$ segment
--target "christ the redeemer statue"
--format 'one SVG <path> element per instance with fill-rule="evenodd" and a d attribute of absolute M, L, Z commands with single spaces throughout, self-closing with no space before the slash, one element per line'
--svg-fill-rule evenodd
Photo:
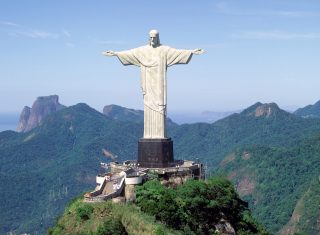
<path fill-rule="evenodd" d="M 205 51 L 201 49 L 187 50 L 176 49 L 160 44 L 159 33 L 155 30 L 151 30 L 149 34 L 149 44 L 145 46 L 140 47 L 125 51 L 116 52 L 110 51 L 103 52 L 104 55 L 109 56 L 117 56 L 123 65 L 135 65 L 140 67 L 141 71 L 141 86 L 143 94 L 144 106 L 144 134 L 143 138 L 148 139 L 162 139 L 166 138 L 166 121 L 167 99 L 166 75 L 168 66 L 179 64 L 187 64 L 190 60 L 193 54 L 201 54 Z"/>

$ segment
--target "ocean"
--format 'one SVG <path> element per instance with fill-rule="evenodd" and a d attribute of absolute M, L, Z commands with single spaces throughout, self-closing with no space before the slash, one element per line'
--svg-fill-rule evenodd
<path fill-rule="evenodd" d="M 7 130 L 16 130 L 17 125 L 19 120 L 19 114 L 5 113 L 0 113 L 0 132 Z"/>

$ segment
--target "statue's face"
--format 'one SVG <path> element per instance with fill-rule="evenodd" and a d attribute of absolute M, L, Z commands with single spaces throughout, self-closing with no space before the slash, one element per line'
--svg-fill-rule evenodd
<path fill-rule="evenodd" d="M 158 39 L 156 34 L 152 34 L 154 35 L 150 35 L 149 42 L 150 40 L 150 44 L 153 48 L 154 47 L 158 46 Z"/>

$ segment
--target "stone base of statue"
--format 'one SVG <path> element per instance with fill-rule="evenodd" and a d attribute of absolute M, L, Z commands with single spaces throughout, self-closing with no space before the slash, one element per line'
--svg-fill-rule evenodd
<path fill-rule="evenodd" d="M 174 162 L 173 151 L 173 142 L 171 138 L 159 139 L 151 139 L 141 138 L 138 143 L 138 162 L 141 167 L 152 168 L 163 168 L 168 167 Z"/>

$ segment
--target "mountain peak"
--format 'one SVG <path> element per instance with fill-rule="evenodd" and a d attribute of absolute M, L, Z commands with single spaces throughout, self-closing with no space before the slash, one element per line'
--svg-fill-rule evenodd
<path fill-rule="evenodd" d="M 275 112 L 280 111 L 280 110 L 277 104 L 273 103 L 269 103 L 271 104 L 262 104 L 256 108 L 255 113 L 255 117 L 265 116 L 268 117 L 275 113 Z"/>
<path fill-rule="evenodd" d="M 104 106 L 103 110 L 103 114 L 109 118 L 120 121 L 129 122 L 127 121 L 138 123 L 143 123 L 144 121 L 144 111 L 140 110 L 126 108 L 118 105 L 112 104 L 110 105 L 108 105 Z M 167 117 L 167 126 L 176 125 L 171 119 Z"/>
<path fill-rule="evenodd" d="M 110 105 L 108 105 L 104 106 L 103 110 L 103 114 L 108 117 L 114 119 L 122 121 L 126 121 L 143 122 L 143 111 L 141 110 L 130 109 L 120 106 L 112 104 Z"/>
<path fill-rule="evenodd" d="M 268 117 L 273 116 L 282 111 L 278 106 L 276 103 L 267 103 L 263 104 L 263 103 L 258 102 L 253 105 L 249 107 L 242 112 L 241 113 L 242 115 L 258 117 Z"/>
<path fill-rule="evenodd" d="M 308 105 L 302 108 L 297 109 L 294 113 L 294 114 L 305 118 L 312 117 L 320 117 L 320 100 L 315 103 L 316 104 L 310 105 Z"/>
<path fill-rule="evenodd" d="M 52 95 L 48 96 L 41 96 L 36 99 L 31 108 L 27 106 L 24 107 L 21 113 L 19 122 L 17 127 L 17 131 L 20 132 L 26 132 L 31 130 L 39 125 L 43 119 L 44 118 L 48 115 L 61 109 L 65 108 L 65 106 L 60 104 L 59 101 L 59 96 L 57 95 Z"/>

